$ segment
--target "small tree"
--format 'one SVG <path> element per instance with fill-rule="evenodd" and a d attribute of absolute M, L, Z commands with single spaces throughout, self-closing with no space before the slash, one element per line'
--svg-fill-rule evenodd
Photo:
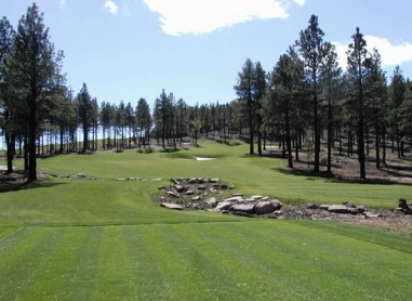
<path fill-rule="evenodd" d="M 144 148 L 145 146 L 146 148 L 146 141 L 149 140 L 149 135 L 152 124 L 152 119 L 149 106 L 147 102 L 144 98 L 140 98 L 137 105 L 136 112 L 136 120 L 137 126 L 141 132 L 141 136 Z"/>
<path fill-rule="evenodd" d="M 87 86 L 84 82 L 82 88 L 77 96 L 78 106 L 78 113 L 79 121 L 82 126 L 83 134 L 83 144 L 81 152 L 85 153 L 89 147 L 89 133 L 92 126 L 93 107 L 91 97 L 88 91 Z"/>

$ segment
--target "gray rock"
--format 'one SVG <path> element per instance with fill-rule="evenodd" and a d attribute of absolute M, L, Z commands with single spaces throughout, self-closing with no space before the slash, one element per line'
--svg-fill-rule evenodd
<path fill-rule="evenodd" d="M 183 185 L 179 185 L 177 184 L 172 187 L 176 190 L 176 191 L 180 193 L 185 191 L 185 187 Z"/>
<path fill-rule="evenodd" d="M 182 210 L 185 208 L 182 206 L 177 204 L 162 202 L 160 205 L 160 206 L 168 209 L 178 210 Z"/>
<path fill-rule="evenodd" d="M 216 207 L 216 206 L 218 203 L 217 199 L 213 197 L 210 198 L 205 202 L 208 207 L 212 208 Z"/>
<path fill-rule="evenodd" d="M 226 199 L 223 201 L 234 202 L 242 202 L 245 200 L 241 197 L 243 196 L 233 196 L 231 197 Z"/>
<path fill-rule="evenodd" d="M 272 213 L 274 210 L 275 212 L 275 207 L 273 203 L 270 201 L 260 201 L 262 202 L 258 202 L 255 206 L 255 213 L 258 214 L 265 214 Z"/>
<path fill-rule="evenodd" d="M 229 207 L 229 211 L 241 212 L 245 213 L 252 214 L 254 213 L 255 205 L 253 204 L 236 204 Z"/>
<path fill-rule="evenodd" d="M 371 218 L 377 218 L 382 217 L 382 214 L 376 214 L 365 211 L 365 212 L 362 213 L 363 216 L 368 219 Z"/>
<path fill-rule="evenodd" d="M 230 201 L 227 200 L 220 202 L 216 205 L 216 209 L 219 210 L 227 210 L 234 204 Z"/>
<path fill-rule="evenodd" d="M 167 194 L 173 197 L 178 198 L 181 196 L 177 193 L 173 191 L 167 191 Z"/>
<path fill-rule="evenodd" d="M 354 207 L 356 208 L 351 207 L 349 209 L 348 207 L 348 212 L 352 214 L 358 214 L 359 213 L 358 208 Z"/>
<path fill-rule="evenodd" d="M 272 200 L 271 201 L 271 202 L 275 208 L 275 210 L 280 210 L 282 208 L 283 204 L 280 200 L 276 199 Z"/>
<path fill-rule="evenodd" d="M 333 205 L 329 206 L 328 210 L 329 212 L 338 213 L 349 213 L 348 207 L 344 205 Z"/>

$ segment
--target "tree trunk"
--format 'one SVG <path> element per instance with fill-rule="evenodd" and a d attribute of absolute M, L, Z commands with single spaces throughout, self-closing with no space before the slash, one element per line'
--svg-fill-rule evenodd
<path fill-rule="evenodd" d="M 380 134 L 378 122 L 376 119 L 375 124 L 375 144 L 376 162 L 376 168 L 379 169 L 380 169 Z"/>
<path fill-rule="evenodd" d="M 313 109 L 314 111 L 314 126 L 315 146 L 315 150 L 314 157 L 315 155 L 314 166 L 314 173 L 319 173 L 320 169 L 320 143 L 321 139 L 320 134 L 320 121 L 318 111 L 318 99 L 317 92 L 315 92 L 313 97 L 314 99 Z"/>
<path fill-rule="evenodd" d="M 5 136 L 6 140 L 7 152 L 7 173 L 12 173 L 13 171 L 13 162 L 15 151 L 15 138 L 13 134 L 6 132 Z"/>
<path fill-rule="evenodd" d="M 30 99 L 29 119 L 28 148 L 28 158 L 29 170 L 28 177 L 27 181 L 30 182 L 38 180 L 37 179 L 36 144 L 36 130 L 37 108 L 36 95 L 32 92 Z"/>
<path fill-rule="evenodd" d="M 333 132 L 332 134 L 333 128 L 333 118 L 331 100 L 329 96 L 328 99 L 328 126 L 327 133 L 328 131 L 327 142 L 327 171 L 330 175 L 332 172 L 332 148 Z"/>
<path fill-rule="evenodd" d="M 383 125 L 382 132 L 382 162 L 386 167 L 386 127 L 387 126 Z"/>
<path fill-rule="evenodd" d="M 248 106 L 249 132 L 249 136 L 250 142 L 249 140 L 250 146 L 250 155 L 253 155 L 254 153 L 254 143 L 253 126 L 252 101 L 251 99 L 248 99 Z"/>

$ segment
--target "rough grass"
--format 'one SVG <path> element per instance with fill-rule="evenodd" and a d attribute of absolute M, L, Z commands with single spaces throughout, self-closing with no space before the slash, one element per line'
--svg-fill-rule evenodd
<path fill-rule="evenodd" d="M 135 151 L 103 152 L 92 155 L 69 155 L 40 160 L 39 165 L 42 171 L 59 176 L 47 178 L 38 183 L 14 187 L 1 184 L 0 190 L 0 300 L 409 300 L 412 259 L 412 235 L 405 233 L 397 234 L 355 226 L 324 222 L 248 219 L 199 211 L 185 212 L 171 211 L 158 207 L 150 197 L 156 194 L 157 186 L 167 184 L 170 177 L 218 177 L 236 186 L 236 192 L 277 196 L 287 202 L 321 202 L 334 203 L 348 200 L 358 204 L 388 208 L 394 206 L 398 197 L 410 198 L 410 187 L 405 185 L 378 185 L 346 183 L 280 173 L 277 168 L 283 164 L 279 159 L 246 157 L 247 146 L 243 144 L 232 146 L 210 142 L 202 143 L 202 147 L 176 152 L 154 152 L 144 155 Z M 62 178 L 61 175 L 75 176 L 79 173 L 86 173 L 90 178 L 86 179 Z M 213 161 L 180 160 L 195 157 L 215 157 Z M 115 180 L 128 177 L 140 177 L 142 181 L 132 182 Z"/>

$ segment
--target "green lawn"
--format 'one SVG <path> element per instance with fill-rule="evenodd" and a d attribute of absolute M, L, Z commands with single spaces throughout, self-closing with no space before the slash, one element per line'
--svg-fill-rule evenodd
<path fill-rule="evenodd" d="M 329 180 L 287 175 L 277 171 L 283 162 L 278 159 L 247 157 L 247 145 L 230 146 L 211 142 L 202 142 L 202 147 L 176 152 L 156 152 L 143 154 L 131 150 L 121 153 L 103 152 L 92 155 L 69 155 L 40 160 L 38 165 L 42 171 L 58 175 L 16 190 L 0 184 L 0 300 L 410 300 L 410 280 L 412 276 L 412 237 L 410 233 L 392 233 L 355 226 L 326 222 L 250 219 L 199 211 L 179 212 L 161 208 L 150 198 L 157 195 L 157 186 L 168 184 L 171 177 L 217 177 L 236 186 L 235 193 L 275 195 L 286 202 L 303 203 L 307 202 L 332 203 L 348 200 L 363 205 L 390 208 L 400 196 L 411 199 L 411 188 L 405 185 L 378 185 L 341 183 Z M 94 178 L 85 180 L 59 177 L 63 175 L 76 176 L 80 172 Z M 127 177 L 140 177 L 138 182 L 116 181 Z M 213 161 L 195 161 L 194 157 L 215 157 Z"/>

